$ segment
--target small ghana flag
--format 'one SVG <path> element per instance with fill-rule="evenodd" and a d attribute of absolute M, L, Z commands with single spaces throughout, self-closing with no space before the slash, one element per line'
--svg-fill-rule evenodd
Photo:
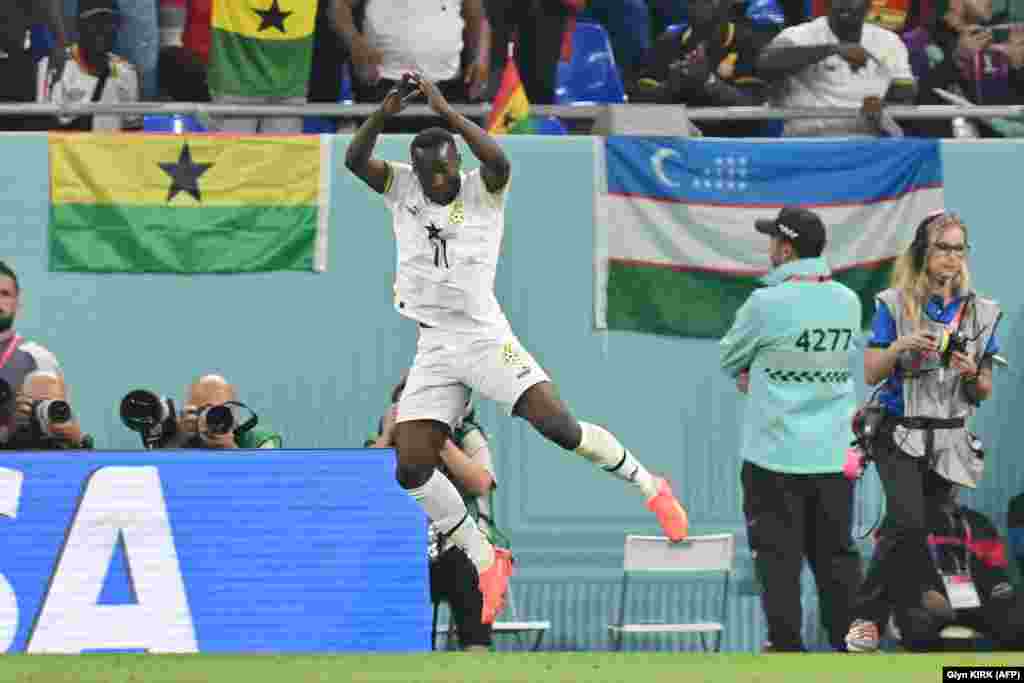
<path fill-rule="evenodd" d="M 533 128 L 529 112 L 529 102 L 514 60 L 510 55 L 506 62 L 500 87 L 495 97 L 487 123 L 487 132 L 493 134 L 520 133 L 531 133 Z"/>

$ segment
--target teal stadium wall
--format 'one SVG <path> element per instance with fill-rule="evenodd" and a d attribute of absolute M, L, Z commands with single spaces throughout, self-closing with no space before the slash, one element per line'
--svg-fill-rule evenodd
<path fill-rule="evenodd" d="M 327 274 L 287 273 L 226 276 L 103 275 L 60 274 L 47 272 L 47 145 L 45 135 L 4 135 L 0 147 L 0 257 L 18 270 L 24 291 L 18 330 L 47 346 L 59 356 L 72 387 L 74 406 L 102 448 L 133 448 L 139 439 L 120 424 L 116 406 L 129 389 L 146 386 L 180 399 L 190 378 L 211 370 L 225 374 L 266 422 L 284 431 L 286 445 L 298 448 L 359 446 L 386 407 L 389 389 L 413 355 L 416 329 L 390 308 L 394 253 L 387 212 L 382 203 L 340 165 L 347 138 L 338 139 Z M 608 424 L 649 467 L 670 476 L 690 512 L 693 533 L 736 532 L 741 550 L 723 647 L 732 650 L 755 650 L 764 637 L 764 625 L 753 586 L 741 519 L 737 449 L 740 403 L 731 382 L 718 373 L 716 343 L 593 330 L 593 138 L 510 137 L 502 141 L 514 165 L 504 250 L 496 291 L 518 335 L 558 383 L 562 394 L 580 417 Z M 494 438 L 499 482 L 497 520 L 510 534 L 519 563 L 513 591 L 520 617 L 552 620 L 545 647 L 560 649 L 608 648 L 606 626 L 617 605 L 624 533 L 657 533 L 656 525 L 637 494 L 545 441 L 486 401 L 480 411 Z M 1023 425 L 1015 401 L 1024 380 L 1024 327 L 1018 323 L 1024 297 L 1018 278 L 1024 236 L 1019 229 L 1018 188 L 1024 148 L 1012 142 L 953 142 L 943 144 L 947 205 L 961 212 L 972 230 L 972 267 L 979 289 L 1000 298 L 1008 315 L 1000 334 L 1012 367 L 997 378 L 995 399 L 985 405 L 976 425 L 990 447 L 985 482 L 968 500 L 1004 525 L 1007 498 L 1024 489 L 1024 469 L 1017 465 Z M 629 607 L 653 620 L 672 615 L 696 618 L 719 597 L 715 585 L 701 582 L 684 586 L 656 582 Z M 857 525 L 865 529 L 879 513 L 878 481 L 872 473 L 859 489 Z M 810 642 L 821 643 L 810 579 L 806 576 L 805 623 Z M 693 648 L 686 639 L 651 636 L 633 640 L 636 648 Z M 383 138 L 376 151 L 383 157 L 405 159 L 408 137 Z"/>

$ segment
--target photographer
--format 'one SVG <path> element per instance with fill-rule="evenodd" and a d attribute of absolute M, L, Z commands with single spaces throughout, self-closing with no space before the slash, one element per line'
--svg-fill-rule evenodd
<path fill-rule="evenodd" d="M 482 622 L 483 597 L 478 586 L 477 570 L 463 550 L 458 547 L 432 523 L 428 531 L 428 556 L 430 567 L 431 603 L 448 602 L 456 626 L 460 647 L 465 650 L 488 651 L 492 643 L 492 624 Z M 477 422 L 473 403 L 468 403 L 442 449 L 440 470 L 451 479 L 483 533 L 499 547 L 508 547 L 508 541 L 494 524 L 492 498 L 496 483 L 492 458 L 486 434 Z M 394 447 L 393 437 L 397 404 L 405 385 L 404 377 L 392 391 L 392 406 L 380 421 L 380 434 L 368 442 L 368 447 L 381 448 Z"/>
<path fill-rule="evenodd" d="M 951 624 L 967 626 L 979 631 L 992 640 L 1000 650 L 1019 650 L 1024 648 L 1024 600 L 1014 588 L 1008 571 L 1007 548 L 996 527 L 990 519 L 981 513 L 957 502 L 960 487 L 930 471 L 924 477 L 929 550 L 934 568 L 924 577 L 936 596 L 945 596 L 946 591 L 943 576 L 967 573 L 976 587 L 978 599 L 976 606 L 952 610 L 947 599 L 935 604 L 900 609 L 893 614 L 898 636 L 907 649 L 916 652 L 941 651 L 943 647 L 941 632 L 944 627 Z"/>
<path fill-rule="evenodd" d="M 974 607 L 978 594 L 969 574 L 943 576 L 947 594 L 938 593 L 927 578 L 934 570 L 927 543 L 927 516 L 930 472 L 953 484 L 974 488 L 982 475 L 983 453 L 980 441 L 967 430 L 966 423 L 980 403 L 992 393 L 992 359 L 999 349 L 996 331 L 1001 314 L 996 303 L 978 296 L 969 286 L 967 229 L 956 215 L 941 211 L 928 215 L 917 228 L 913 242 L 895 264 L 891 287 L 878 295 L 878 304 L 864 361 L 866 383 L 873 385 L 883 383 L 865 409 L 881 411 L 881 425 L 869 445 L 870 458 L 876 463 L 886 498 L 886 515 L 881 527 L 870 570 L 858 593 L 854 621 L 846 638 L 849 650 L 859 652 L 877 650 L 881 626 L 890 610 L 925 609 L 937 612 Z M 886 596 L 894 596 L 898 602 L 892 606 Z"/>
<path fill-rule="evenodd" d="M 121 420 L 131 429 L 139 432 L 147 448 L 168 449 L 274 449 L 283 447 L 281 435 L 266 428 L 257 429 L 259 418 L 248 406 L 238 401 L 235 387 L 220 375 L 209 374 L 201 377 L 191 384 L 185 404 L 179 414 L 175 410 L 173 401 L 146 390 L 134 390 L 124 398 L 121 405 Z M 242 408 L 253 414 L 244 421 L 239 413 Z"/>
<path fill-rule="evenodd" d="M 0 381 L 5 382 L 9 393 L 18 392 L 30 373 L 37 370 L 60 373 L 60 367 L 54 355 L 41 345 L 26 340 L 15 332 L 14 325 L 20 306 L 20 286 L 15 272 L 4 262 L 0 261 Z M 0 402 L 0 443 L 7 441 L 15 428 L 14 402 L 8 400 Z"/>
<path fill-rule="evenodd" d="M 15 402 L 15 430 L 5 447 L 11 450 L 90 450 L 94 447 L 92 437 L 84 433 L 68 402 L 66 386 L 62 376 L 53 372 L 36 370 L 28 375 L 17 394 Z"/>

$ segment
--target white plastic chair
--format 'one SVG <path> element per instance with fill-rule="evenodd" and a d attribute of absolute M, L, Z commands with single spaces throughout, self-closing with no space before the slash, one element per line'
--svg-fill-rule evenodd
<path fill-rule="evenodd" d="M 627 535 L 625 540 L 623 572 L 618 622 L 607 626 L 613 637 L 615 650 L 621 649 L 624 634 L 659 633 L 699 634 L 702 647 L 707 651 L 708 645 L 705 634 L 716 633 L 713 651 L 720 651 L 728 605 L 729 585 L 735 554 L 735 541 L 732 533 L 690 537 L 679 544 L 673 544 L 666 537 Z M 723 574 L 721 609 L 716 621 L 685 623 L 627 623 L 626 608 L 629 601 L 631 575 L 640 573 L 677 574 L 683 575 L 697 573 L 719 573 Z"/>

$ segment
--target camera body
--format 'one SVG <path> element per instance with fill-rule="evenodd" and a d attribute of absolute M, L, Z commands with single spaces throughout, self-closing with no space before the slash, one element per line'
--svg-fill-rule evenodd
<path fill-rule="evenodd" d="M 202 408 L 198 414 L 198 418 L 201 422 L 205 422 L 207 432 L 212 435 L 217 436 L 221 436 L 229 433 L 235 430 L 237 423 L 234 413 L 229 405 L 209 405 Z"/>
<path fill-rule="evenodd" d="M 64 424 L 71 421 L 73 416 L 71 408 L 68 402 L 60 399 L 33 400 L 30 416 L 30 421 L 34 429 L 44 436 L 49 437 L 55 436 L 52 430 L 52 425 Z"/>
<path fill-rule="evenodd" d="M 944 367 L 949 367 L 953 352 L 967 353 L 968 349 L 969 338 L 958 329 L 951 332 L 946 332 L 943 334 L 939 349 L 941 356 L 941 365 Z"/>
<path fill-rule="evenodd" d="M 852 420 L 851 427 L 855 438 L 847 450 L 843 470 L 844 475 L 851 480 L 859 479 L 863 474 L 865 468 L 872 458 L 872 451 L 873 445 L 880 432 L 885 415 L 880 406 L 870 403 L 858 409 Z"/>
<path fill-rule="evenodd" d="M 143 389 L 130 391 L 122 400 L 120 406 L 120 416 L 126 427 L 139 433 L 146 448 L 151 448 L 173 437 L 177 432 L 177 419 L 173 400 Z"/>

